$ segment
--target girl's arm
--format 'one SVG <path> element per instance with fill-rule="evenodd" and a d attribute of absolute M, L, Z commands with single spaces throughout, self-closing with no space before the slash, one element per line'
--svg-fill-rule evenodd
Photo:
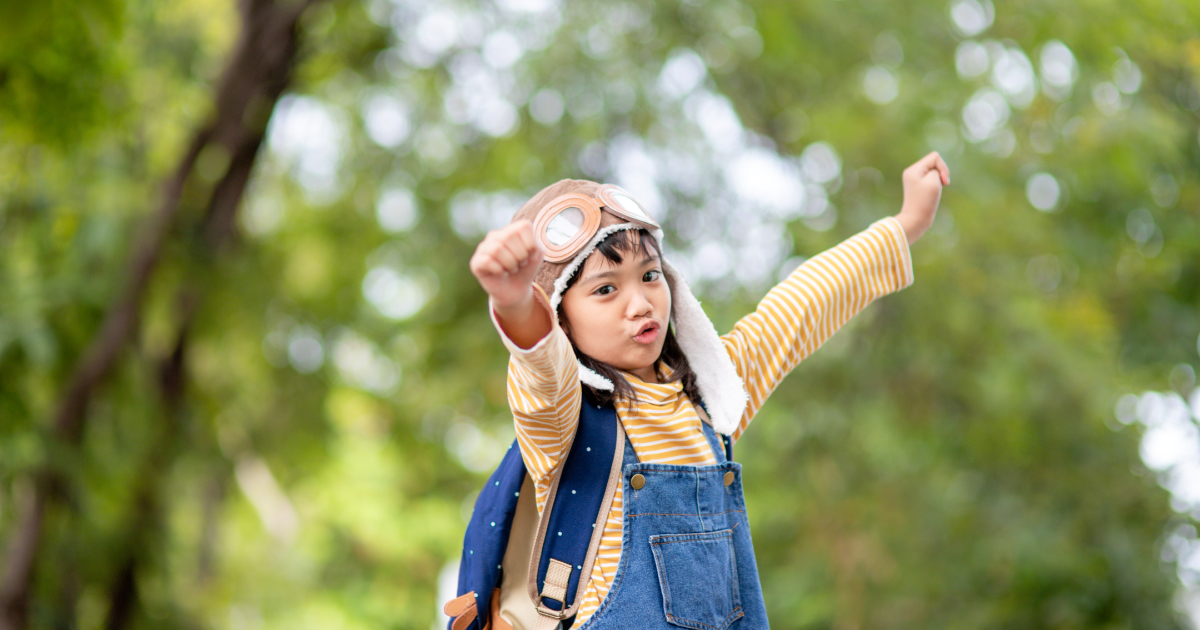
<path fill-rule="evenodd" d="M 772 289 L 753 312 L 739 320 L 732 331 L 721 338 L 735 366 L 745 383 L 750 400 L 733 437 L 738 438 L 773 390 L 794 367 L 818 348 L 851 318 L 877 298 L 911 285 L 913 279 L 907 238 L 898 220 L 890 217 L 875 223 L 868 229 L 800 265 L 789 277 Z"/>
<path fill-rule="evenodd" d="M 899 215 L 880 220 L 863 232 L 805 262 L 761 301 L 756 310 L 739 321 L 731 332 L 722 338 L 740 376 L 744 379 L 750 399 L 734 437 L 739 437 L 771 392 L 794 367 L 818 348 L 852 317 L 877 298 L 907 287 L 913 280 L 909 246 L 927 230 L 933 219 L 943 185 L 949 182 L 948 168 L 935 151 L 904 171 L 904 202 Z"/>
<path fill-rule="evenodd" d="M 471 259 L 470 268 L 489 296 L 489 306 L 494 324 L 510 354 L 508 373 L 508 398 L 523 459 L 535 483 L 539 512 L 544 504 L 549 478 L 568 449 L 579 417 L 581 400 L 578 367 L 571 344 L 553 316 L 544 292 L 533 281 L 543 257 L 529 221 L 518 221 L 504 228 L 489 233 Z"/>

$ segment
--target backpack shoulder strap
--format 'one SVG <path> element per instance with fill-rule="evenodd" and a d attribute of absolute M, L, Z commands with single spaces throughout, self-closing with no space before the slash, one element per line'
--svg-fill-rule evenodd
<path fill-rule="evenodd" d="M 612 405 L 598 405 L 585 394 L 581 403 L 580 421 L 568 455 L 551 485 L 539 523 L 530 562 L 528 593 L 540 616 L 554 626 L 558 620 L 569 620 L 577 611 L 586 589 L 606 522 L 621 476 L 625 435 Z"/>

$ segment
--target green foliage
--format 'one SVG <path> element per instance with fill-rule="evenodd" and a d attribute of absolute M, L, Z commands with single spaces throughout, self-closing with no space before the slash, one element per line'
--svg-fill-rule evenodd
<path fill-rule="evenodd" d="M 61 146 L 86 136 L 105 121 L 111 102 L 105 102 L 112 84 L 120 82 L 120 58 L 112 54 L 123 31 L 123 4 L 118 0 L 91 0 L 76 2 L 54 1 L 32 3 L 6 3 L 0 10 L 0 66 L 0 112 L 5 122 L 6 135 L 31 143 L 49 142 Z"/>
<path fill-rule="evenodd" d="M 942 3 L 692 0 L 654 5 L 548 1 L 549 11 L 517 12 L 518 2 L 328 2 L 308 10 L 292 92 L 277 108 L 240 215 L 240 243 L 200 265 L 186 236 L 198 217 L 185 216 L 157 267 L 137 338 L 91 404 L 81 447 L 59 445 L 47 428 L 69 377 L 123 283 L 128 257 L 190 135 L 212 111 L 212 90 L 238 33 L 235 3 L 215 0 L 51 2 L 0 6 L 0 476 L 0 534 L 11 539 L 34 469 L 49 463 L 68 481 L 49 517 L 37 564 L 32 627 L 100 628 L 112 608 L 123 561 L 135 559 L 138 628 L 429 628 L 436 614 L 439 574 L 456 558 L 473 494 L 513 437 L 505 396 L 505 357 L 466 263 L 477 240 L 541 187 L 565 176 L 651 183 L 673 255 L 688 269 L 719 330 L 746 313 L 791 257 L 811 256 L 900 208 L 900 171 L 932 148 L 941 151 L 953 172 L 936 225 L 913 249 L 916 285 L 871 307 L 787 379 L 738 446 L 768 609 L 778 628 L 1167 628 L 1183 626 L 1171 602 L 1180 584 L 1159 553 L 1165 530 L 1183 519 L 1138 459 L 1138 433 L 1113 419 L 1120 394 L 1163 386 L 1172 366 L 1195 365 L 1200 321 L 1200 49 L 1197 6 L 1170 2 L 1004 2 L 985 31 L 967 37 Z M 817 185 L 834 209 L 774 207 L 737 186 L 735 156 L 757 151 L 794 160 L 819 141 L 841 158 L 837 178 Z M 987 138 L 970 141 L 963 108 L 993 86 L 992 69 L 971 76 L 955 67 L 964 42 L 977 42 L 994 65 L 1003 51 L 1022 51 L 1040 83 Z M 166 409 L 158 376 L 182 322 L 180 294 L 200 304 L 187 330 L 185 401 L 179 415 Z M 1042 50 L 1053 39 L 1070 48 L 1078 74 L 1064 94 L 1043 88 Z M 1047 212 L 1033 207 L 1028 190 L 1039 173 L 1051 176 L 1060 193 Z M 693 84 L 663 68 L 697 58 L 705 64 Z M 742 246 L 752 229 L 765 242 L 766 272 Z M 737 118 L 715 135 L 704 126 L 728 110 Z M 1141 83 L 1127 88 L 1132 61 Z"/>

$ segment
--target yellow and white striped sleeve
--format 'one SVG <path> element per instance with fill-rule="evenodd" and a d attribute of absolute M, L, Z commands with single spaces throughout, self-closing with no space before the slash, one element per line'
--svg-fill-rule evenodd
<path fill-rule="evenodd" d="M 507 398 L 513 414 L 517 438 L 525 465 L 534 483 L 538 510 L 542 510 L 548 493 L 551 476 L 569 448 L 579 419 L 581 399 L 578 365 L 570 341 L 560 327 L 543 290 L 538 285 L 533 285 L 535 299 L 549 312 L 553 330 L 529 349 L 521 349 L 510 339 L 498 322 L 490 300 L 489 310 L 493 323 L 510 355 L 507 379 Z"/>
<path fill-rule="evenodd" d="M 912 263 L 906 235 L 898 221 L 889 217 L 874 223 L 866 230 L 803 263 L 761 301 L 755 311 L 741 319 L 722 339 L 749 394 L 749 403 L 733 436 L 738 438 L 773 390 L 794 367 L 818 348 L 852 317 L 877 298 L 907 287 L 913 283 Z"/>

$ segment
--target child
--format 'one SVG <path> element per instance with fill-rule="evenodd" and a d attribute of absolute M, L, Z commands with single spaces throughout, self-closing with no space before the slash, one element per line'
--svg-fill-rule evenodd
<path fill-rule="evenodd" d="M 573 443 L 584 405 L 614 409 L 625 444 L 619 482 L 610 493 L 590 566 L 576 566 L 579 597 L 560 596 L 562 615 L 541 606 L 551 587 L 525 589 L 529 547 L 521 548 L 517 521 L 504 558 L 504 581 L 490 615 L 481 611 L 480 627 L 552 628 L 573 612 L 575 628 L 759 628 L 768 627 L 741 491 L 740 466 L 730 461 L 732 445 L 786 374 L 875 298 L 902 289 L 913 282 L 909 248 L 931 225 L 949 170 L 937 153 L 931 153 L 904 171 L 902 210 L 800 266 L 727 334 L 719 337 L 681 276 L 663 257 L 660 227 L 623 189 L 567 179 L 542 190 L 519 210 L 509 226 L 489 233 L 470 260 L 470 269 L 488 294 L 494 324 L 510 354 L 508 390 L 520 451 L 539 514 L 544 508 L 557 472 Z M 717 435 L 729 436 L 724 449 Z"/>

